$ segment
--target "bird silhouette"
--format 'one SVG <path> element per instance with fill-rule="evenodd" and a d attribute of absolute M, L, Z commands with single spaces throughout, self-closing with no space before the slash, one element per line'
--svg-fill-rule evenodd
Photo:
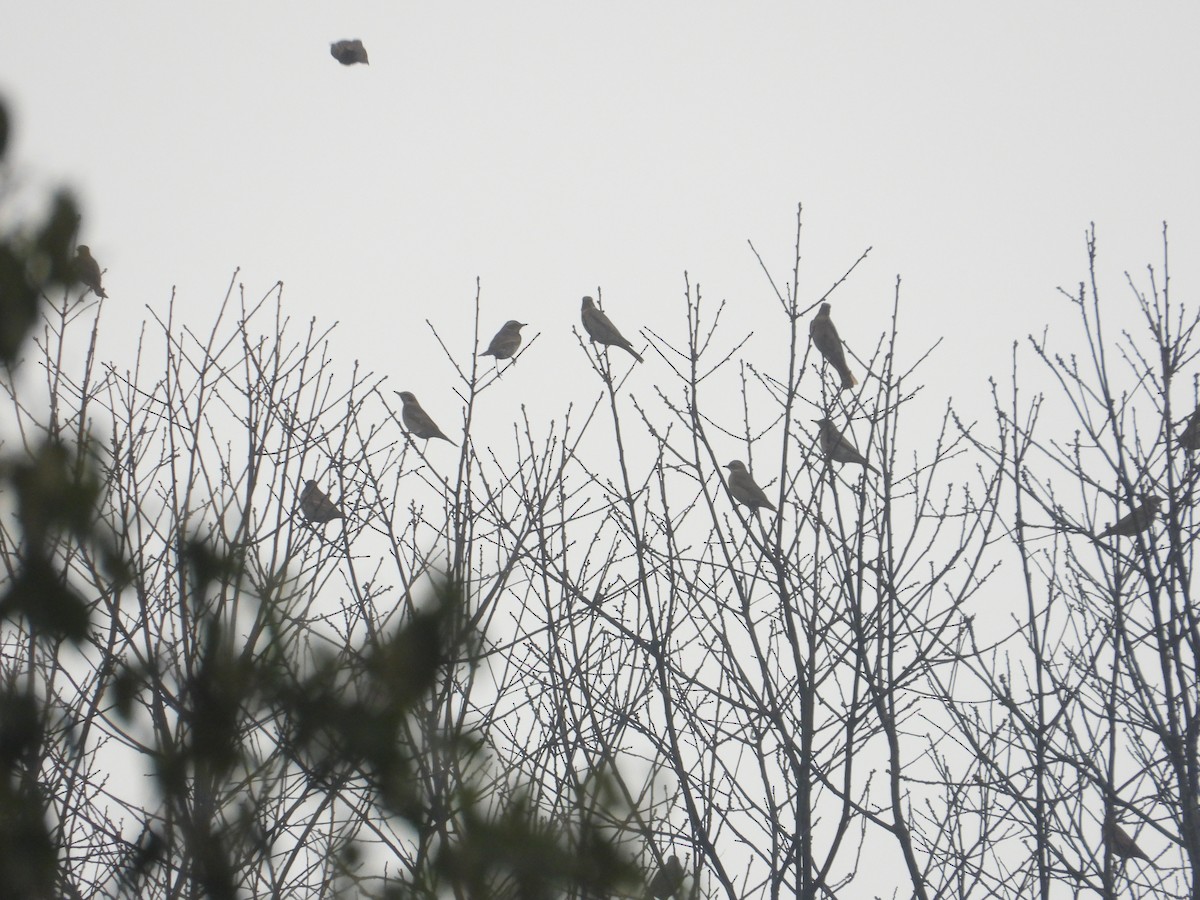
<path fill-rule="evenodd" d="M 1143 852 L 1132 837 L 1117 823 L 1115 813 L 1110 810 L 1106 816 L 1103 831 L 1104 840 L 1110 852 L 1122 859 L 1141 859 L 1156 867 L 1152 860 Z"/>
<path fill-rule="evenodd" d="M 619 331 L 602 311 L 596 307 L 593 298 L 585 295 L 582 300 L 581 318 L 583 326 L 592 341 L 608 346 L 617 346 L 627 351 L 639 362 L 643 361 L 642 356 L 635 351 L 630 343 Z"/>
<path fill-rule="evenodd" d="M 357 63 L 369 64 L 367 53 L 361 39 L 350 39 L 337 41 L 331 44 L 331 55 L 341 64 L 347 66 Z"/>
<path fill-rule="evenodd" d="M 820 445 L 823 453 L 828 459 L 842 463 L 853 463 L 861 465 L 878 474 L 879 470 L 869 462 L 849 440 L 845 438 L 843 434 L 837 430 L 829 418 L 818 419 Z"/>
<path fill-rule="evenodd" d="M 511 358 L 518 350 L 522 341 L 520 330 L 527 324 L 514 320 L 509 320 L 501 328 L 492 339 L 486 350 L 482 352 L 480 356 L 491 356 L 498 360 Z"/>
<path fill-rule="evenodd" d="M 1191 415 L 1188 420 L 1187 424 L 1179 436 L 1178 443 L 1189 453 L 1200 449 L 1200 406 Z"/>
<path fill-rule="evenodd" d="M 850 371 L 846 361 L 844 349 L 838 332 L 830 317 L 830 303 L 822 303 L 817 315 L 810 323 L 810 338 L 827 362 L 837 370 L 842 380 L 842 391 L 857 384 L 857 380 Z"/>
<path fill-rule="evenodd" d="M 1111 536 L 1132 536 L 1150 527 L 1156 518 L 1162 499 L 1148 494 L 1143 494 L 1141 504 L 1115 523 L 1110 525 L 1096 536 L 1101 539 Z"/>
<path fill-rule="evenodd" d="M 311 522 L 318 524 L 324 524 L 332 520 L 344 518 L 342 511 L 319 487 L 315 481 L 307 480 L 299 496 L 299 504 L 301 512 Z"/>
<path fill-rule="evenodd" d="M 452 444 L 456 443 L 443 433 L 432 419 L 423 409 L 412 392 L 396 392 L 403 402 L 402 413 L 402 421 L 406 429 L 414 436 L 428 440 L 436 438 L 444 440 Z"/>
<path fill-rule="evenodd" d="M 725 466 L 730 472 L 727 481 L 729 492 L 735 501 L 750 508 L 755 511 L 761 507 L 773 511 L 777 509 L 767 497 L 765 493 L 756 483 L 742 462 L 735 460 Z"/>
<path fill-rule="evenodd" d="M 99 264 L 91 255 L 90 248 L 86 245 L 78 245 L 74 262 L 76 273 L 80 281 L 102 298 L 108 298 L 101 284 L 101 270 Z"/>
<path fill-rule="evenodd" d="M 672 855 L 663 866 L 661 866 L 651 879 L 648 886 L 651 896 L 660 900 L 666 900 L 674 895 L 682 885 L 685 876 L 683 868 L 677 856 Z"/>

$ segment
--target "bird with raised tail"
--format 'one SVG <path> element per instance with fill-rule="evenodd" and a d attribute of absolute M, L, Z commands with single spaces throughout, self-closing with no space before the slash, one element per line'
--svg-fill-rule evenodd
<path fill-rule="evenodd" d="M 76 256 L 74 260 L 75 271 L 80 282 L 84 284 L 102 298 L 108 298 L 101 284 L 101 270 L 99 264 L 91 254 L 90 249 L 87 245 L 77 245 Z"/>
<path fill-rule="evenodd" d="M 856 377 L 851 373 L 847 364 L 843 345 L 836 327 L 830 317 L 831 304 L 822 303 L 817 315 L 810 323 L 810 339 L 827 362 L 836 369 L 842 379 L 842 391 L 858 383 Z"/>
<path fill-rule="evenodd" d="M 401 417 L 403 425 L 413 436 L 425 439 L 441 439 L 451 443 L 455 443 L 443 433 L 432 419 L 421 407 L 414 394 L 405 391 L 397 393 L 403 403 Z"/>
<path fill-rule="evenodd" d="M 306 519 L 315 524 L 324 524 L 333 520 L 344 518 L 342 511 L 319 487 L 316 482 L 310 479 L 306 481 L 304 487 L 299 496 L 299 507 Z"/>
<path fill-rule="evenodd" d="M 829 418 L 818 419 L 820 447 L 823 453 L 828 459 L 842 463 L 852 463 L 861 465 L 875 473 L 880 473 L 842 433 L 837 430 Z"/>
<path fill-rule="evenodd" d="M 492 339 L 487 348 L 479 355 L 494 357 L 497 361 L 511 358 L 521 346 L 522 338 L 520 331 L 527 324 L 514 320 L 509 320 L 501 328 Z"/>
<path fill-rule="evenodd" d="M 639 362 L 643 361 L 642 356 L 635 351 L 630 343 L 611 322 L 602 310 L 596 307 L 595 302 L 591 296 L 585 296 L 582 300 L 582 308 L 581 315 L 583 327 L 593 342 L 608 346 L 617 346 L 627 351 Z"/>
<path fill-rule="evenodd" d="M 740 461 L 734 460 L 725 466 L 729 471 L 727 482 L 728 489 L 734 500 L 756 512 L 760 507 L 776 512 L 776 508 L 767 497 L 765 493 L 756 483 L 744 464 Z"/>

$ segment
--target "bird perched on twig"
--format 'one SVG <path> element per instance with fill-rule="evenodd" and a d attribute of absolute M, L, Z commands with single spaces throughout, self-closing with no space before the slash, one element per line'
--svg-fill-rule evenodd
<path fill-rule="evenodd" d="M 835 428 L 829 418 L 818 419 L 819 431 L 819 439 L 821 450 L 828 459 L 842 463 L 852 463 L 859 464 L 878 474 L 879 470 L 869 462 L 849 440 Z"/>
<path fill-rule="evenodd" d="M 315 481 L 307 480 L 299 496 L 299 507 L 306 519 L 316 524 L 324 524 L 332 520 L 344 518 L 342 511 L 319 487 Z"/>
<path fill-rule="evenodd" d="M 1130 835 L 1117 823 L 1115 813 L 1111 810 L 1107 813 L 1103 829 L 1103 837 L 1110 852 L 1122 859 L 1142 859 L 1156 867 L 1154 863 L 1141 849 Z"/>
<path fill-rule="evenodd" d="M 742 462 L 735 460 L 725 466 L 730 472 L 727 481 L 729 491 L 734 500 L 756 512 L 760 507 L 776 512 L 776 508 L 767 497 L 765 493 L 756 483 Z"/>
<path fill-rule="evenodd" d="M 108 298 L 101 284 L 101 268 L 90 252 L 90 248 L 86 245 L 77 245 L 76 256 L 74 260 L 75 270 L 80 281 L 102 298 Z"/>
<path fill-rule="evenodd" d="M 1111 536 L 1132 536 L 1147 529 L 1151 526 L 1157 515 L 1162 499 L 1150 494 L 1143 494 L 1141 504 L 1115 523 L 1110 525 L 1096 536 L 1101 539 Z"/>
<path fill-rule="evenodd" d="M 361 39 L 347 40 L 338 41 L 331 44 L 331 55 L 341 64 L 347 66 L 357 63 L 369 64 L 367 53 Z"/>
<path fill-rule="evenodd" d="M 406 429 L 414 436 L 428 440 L 435 438 L 441 439 L 451 443 L 455 443 L 443 433 L 432 419 L 423 409 L 412 392 L 396 392 L 403 402 L 402 413 L 402 422 Z"/>
<path fill-rule="evenodd" d="M 492 339 L 486 350 L 482 352 L 480 356 L 493 356 L 497 361 L 511 358 L 518 350 L 522 341 L 520 330 L 527 324 L 514 320 L 509 320 L 501 328 Z"/>
<path fill-rule="evenodd" d="M 617 346 L 627 351 L 639 362 L 643 361 L 643 357 L 635 351 L 630 343 L 619 331 L 602 311 L 596 307 L 593 298 L 585 295 L 582 300 L 582 308 L 581 315 L 583 327 L 592 341 L 608 346 Z"/>
<path fill-rule="evenodd" d="M 1200 449 L 1200 407 L 1198 407 L 1189 418 L 1187 424 L 1179 436 L 1178 441 L 1179 445 L 1189 452 L 1193 452 Z"/>
<path fill-rule="evenodd" d="M 654 874 L 648 885 L 651 896 L 657 900 L 666 900 L 674 895 L 682 885 L 685 876 L 683 868 L 677 856 L 672 855 L 662 867 Z"/>
<path fill-rule="evenodd" d="M 831 304 L 823 302 L 817 315 L 810 323 L 810 338 L 826 361 L 838 371 L 842 380 L 842 391 L 857 384 L 857 379 L 850 371 L 846 361 L 844 349 L 838 332 L 830 317 Z"/>

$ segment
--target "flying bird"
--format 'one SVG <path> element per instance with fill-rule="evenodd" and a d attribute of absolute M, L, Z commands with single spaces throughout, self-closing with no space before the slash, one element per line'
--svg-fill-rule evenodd
<path fill-rule="evenodd" d="M 639 362 L 643 361 L 643 357 L 635 351 L 629 341 L 625 339 L 604 313 L 596 307 L 593 298 L 585 295 L 582 300 L 582 308 L 581 315 L 583 327 L 592 341 L 608 346 L 617 346 L 627 351 Z"/>
<path fill-rule="evenodd" d="M 432 419 L 421 407 L 414 394 L 406 391 L 397 393 L 403 402 L 402 413 L 402 421 L 404 426 L 413 436 L 427 440 L 435 438 L 441 439 L 454 444 L 454 442 L 443 433 Z"/>
<path fill-rule="evenodd" d="M 515 320 L 509 320 L 501 328 L 492 339 L 486 350 L 482 352 L 480 356 L 493 356 L 497 361 L 511 358 L 520 347 L 522 340 L 520 329 L 525 327 L 526 323 L 521 323 Z"/>
<path fill-rule="evenodd" d="M 1106 817 L 1103 829 L 1103 837 L 1111 853 L 1122 859 L 1142 859 L 1154 866 L 1153 862 L 1141 849 L 1130 835 L 1117 823 L 1115 813 L 1110 810 Z"/>
<path fill-rule="evenodd" d="M 357 63 L 369 64 L 367 53 L 361 39 L 340 40 L 331 44 L 331 55 L 341 64 L 347 66 Z"/>
<path fill-rule="evenodd" d="M 836 327 L 832 322 L 830 315 L 830 303 L 822 303 L 817 315 L 810 323 L 810 338 L 826 361 L 838 371 L 842 380 L 842 391 L 858 383 L 856 377 L 851 373 L 847 364 L 842 343 Z"/>
<path fill-rule="evenodd" d="M 682 885 L 685 876 L 683 868 L 677 856 L 672 855 L 662 867 L 654 874 L 649 883 L 649 890 L 652 897 L 658 900 L 666 900 L 674 895 Z"/>
<path fill-rule="evenodd" d="M 78 279 L 101 298 L 107 298 L 107 294 L 102 287 L 101 280 L 101 268 L 90 252 L 90 248 L 86 245 L 77 245 L 76 256 L 74 261 L 75 269 Z"/>
<path fill-rule="evenodd" d="M 1187 424 L 1179 436 L 1178 441 L 1179 445 L 1189 452 L 1193 452 L 1200 449 L 1200 407 L 1198 407 L 1189 418 Z"/>
<path fill-rule="evenodd" d="M 758 486 L 742 462 L 735 460 L 725 466 L 730 472 L 727 481 L 729 491 L 734 500 L 756 512 L 760 508 L 765 508 L 775 512 L 776 508 L 767 497 L 763 490 Z"/>
<path fill-rule="evenodd" d="M 316 524 L 324 524 L 332 520 L 344 518 L 342 511 L 319 487 L 315 481 L 307 480 L 299 497 L 299 507 L 306 519 Z"/>
<path fill-rule="evenodd" d="M 842 463 L 853 463 L 861 465 L 878 474 L 879 470 L 868 461 L 859 451 L 842 433 L 837 430 L 830 419 L 824 418 L 818 421 L 819 427 L 819 438 L 821 450 L 828 459 Z"/>
<path fill-rule="evenodd" d="M 1111 536 L 1132 536 L 1149 528 L 1153 523 L 1157 515 L 1162 499 L 1152 495 L 1142 494 L 1143 503 L 1135 508 L 1131 512 L 1103 530 L 1097 537 L 1101 539 Z"/>

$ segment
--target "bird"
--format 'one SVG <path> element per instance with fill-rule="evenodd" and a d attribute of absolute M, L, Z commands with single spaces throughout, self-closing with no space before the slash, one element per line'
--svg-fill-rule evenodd
<path fill-rule="evenodd" d="M 749 507 L 756 512 L 760 507 L 776 512 L 776 507 L 771 503 L 764 492 L 756 483 L 742 462 L 735 460 L 725 466 L 730 472 L 727 481 L 729 491 L 734 500 L 741 504 Z"/>
<path fill-rule="evenodd" d="M 857 463 L 878 474 L 879 470 L 869 462 L 851 442 L 835 428 L 831 420 L 827 418 L 818 420 L 819 430 L 819 439 L 821 450 L 828 459 L 842 463 Z"/>
<path fill-rule="evenodd" d="M 361 39 L 350 39 L 337 41 L 331 44 L 331 55 L 341 64 L 347 66 L 357 63 L 369 64 L 367 53 Z"/>
<path fill-rule="evenodd" d="M 1162 499 L 1148 494 L 1143 494 L 1141 504 L 1116 522 L 1103 530 L 1097 537 L 1101 539 L 1111 536 L 1132 536 L 1149 528 L 1155 520 Z"/>
<path fill-rule="evenodd" d="M 405 427 L 413 436 L 426 439 L 438 438 L 454 444 L 454 442 L 443 433 L 429 415 L 424 411 L 412 392 L 396 392 L 403 402 L 402 415 L 402 421 Z"/>
<path fill-rule="evenodd" d="M 1188 419 L 1187 424 L 1179 436 L 1178 441 L 1179 445 L 1190 453 L 1200 449 L 1200 407 L 1197 408 Z"/>
<path fill-rule="evenodd" d="M 1154 866 L 1153 862 L 1141 849 L 1133 838 L 1117 823 L 1115 813 L 1110 810 L 1106 817 L 1103 830 L 1104 840 L 1110 852 L 1121 859 L 1142 859 Z"/>
<path fill-rule="evenodd" d="M 685 876 L 683 868 L 677 856 L 672 855 L 663 866 L 661 866 L 651 879 L 648 886 L 651 895 L 658 900 L 666 900 L 674 895 L 682 885 Z"/>
<path fill-rule="evenodd" d="M 622 336 L 618 330 L 601 310 L 596 307 L 593 298 L 585 295 L 582 300 L 582 308 L 581 315 L 583 327 L 592 341 L 608 346 L 617 346 L 627 351 L 639 362 L 643 362 L 643 357 L 636 352 L 628 340 Z"/>
<path fill-rule="evenodd" d="M 318 524 L 324 524 L 332 520 L 344 518 L 342 511 L 319 487 L 316 482 L 310 479 L 306 481 L 299 497 L 300 510 L 309 521 Z"/>
<path fill-rule="evenodd" d="M 520 330 L 527 324 L 514 320 L 509 320 L 501 328 L 492 339 L 486 350 L 482 352 L 480 356 L 493 356 L 497 361 L 511 358 L 520 347 L 522 340 Z"/>
<path fill-rule="evenodd" d="M 87 245 L 77 245 L 76 256 L 74 261 L 75 269 L 78 279 L 101 298 L 108 298 L 101 284 L 101 270 L 98 263 L 91 254 L 90 249 Z"/>
<path fill-rule="evenodd" d="M 831 304 L 823 302 L 817 315 L 810 323 L 810 338 L 826 361 L 838 371 L 842 380 L 842 391 L 857 384 L 857 379 L 849 370 L 841 340 L 837 330 L 830 317 Z"/>

